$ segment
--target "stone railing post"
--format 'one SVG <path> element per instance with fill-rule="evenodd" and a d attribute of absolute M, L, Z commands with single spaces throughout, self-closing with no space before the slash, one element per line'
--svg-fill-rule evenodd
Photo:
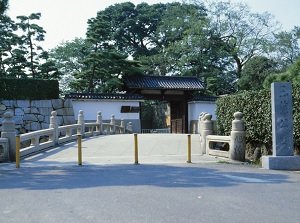
<path fill-rule="evenodd" d="M 208 135 L 212 135 L 213 133 L 213 124 L 211 120 L 212 119 L 212 115 L 207 113 L 203 115 L 201 125 L 201 139 L 200 146 L 202 154 L 204 154 L 209 153 L 206 150 L 206 136 Z"/>
<path fill-rule="evenodd" d="M 58 144 L 58 140 L 59 136 L 58 127 L 57 112 L 56 111 L 52 111 L 51 113 L 50 122 L 49 128 L 54 128 L 54 133 L 53 138 L 50 138 L 50 140 L 52 140 L 56 146 Z"/>
<path fill-rule="evenodd" d="M 13 113 L 11 112 L 5 112 L 3 116 L 4 118 L 2 122 L 2 127 L 1 138 L 6 138 L 8 139 L 9 147 L 9 157 L 10 161 L 16 161 L 16 137 L 15 122 L 13 119 Z"/>
<path fill-rule="evenodd" d="M 192 134 L 196 134 L 197 132 L 197 128 L 195 122 L 192 126 L 192 131 L 191 132 Z"/>
<path fill-rule="evenodd" d="M 206 112 L 205 112 L 201 112 L 199 115 L 198 120 L 198 124 L 197 131 L 198 129 L 198 134 L 201 134 L 202 130 L 202 125 L 203 119 L 206 113 L 207 114 Z"/>
<path fill-rule="evenodd" d="M 132 122 L 129 122 L 127 126 L 127 130 L 130 134 L 134 132 L 133 131 Z"/>
<path fill-rule="evenodd" d="M 121 126 L 121 132 L 120 133 L 124 134 L 125 132 L 125 124 L 123 119 L 121 119 L 120 128 Z"/>
<path fill-rule="evenodd" d="M 80 110 L 78 115 L 78 119 L 77 123 L 81 125 L 81 132 L 77 134 L 81 134 L 82 136 L 83 137 L 84 137 L 85 129 L 85 124 L 84 115 L 84 111 L 82 110 Z"/>
<path fill-rule="evenodd" d="M 115 115 L 112 115 L 111 118 L 110 125 L 112 125 L 112 127 L 110 131 L 111 131 L 114 135 L 116 131 L 115 120 Z"/>
<path fill-rule="evenodd" d="M 244 122 L 245 121 L 241 120 L 243 116 L 243 113 L 239 112 L 235 112 L 234 114 L 234 118 L 235 118 L 232 122 L 232 127 L 230 145 L 229 158 L 233 160 L 241 161 L 245 161 L 245 153 L 246 137 L 246 133 L 244 127 Z"/>
<path fill-rule="evenodd" d="M 103 126 L 102 117 L 102 113 L 99 111 L 97 114 L 97 118 L 96 123 L 99 123 L 100 125 L 99 129 L 100 127 L 99 131 L 101 135 L 103 132 Z"/>
<path fill-rule="evenodd" d="M 7 138 L 0 138 L 0 161 L 2 162 L 9 161 L 9 143 Z"/>

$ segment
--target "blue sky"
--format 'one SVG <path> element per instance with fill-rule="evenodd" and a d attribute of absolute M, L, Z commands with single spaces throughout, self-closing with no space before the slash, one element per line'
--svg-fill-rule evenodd
<path fill-rule="evenodd" d="M 108 1 L 98 0 L 10 0 L 10 9 L 8 13 L 12 18 L 18 15 L 29 15 L 30 13 L 39 12 L 43 14 L 38 24 L 42 26 L 47 32 L 45 41 L 41 45 L 46 49 L 53 48 L 63 41 L 72 40 L 76 37 L 85 37 L 88 19 L 96 16 L 97 11 L 103 10 L 110 5 L 118 3 L 130 1 L 136 4 L 143 2 L 147 2 L 148 4 L 172 2 L 174 0 L 112 0 Z M 233 2 L 245 2 L 250 6 L 253 12 L 263 12 L 267 11 L 274 15 L 276 19 L 281 23 L 284 30 L 289 30 L 295 26 L 300 26 L 300 15 L 299 11 L 300 7 L 300 0 L 230 0 Z"/>

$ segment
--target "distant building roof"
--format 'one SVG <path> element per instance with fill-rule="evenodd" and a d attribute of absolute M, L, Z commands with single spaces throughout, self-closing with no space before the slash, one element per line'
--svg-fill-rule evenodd
<path fill-rule="evenodd" d="M 202 84 L 198 79 L 197 77 L 188 77 L 168 76 L 140 76 L 136 77 L 128 77 L 125 81 L 125 86 L 130 89 L 150 89 L 165 90 L 163 89 L 170 90 L 203 90 L 204 88 Z"/>
<path fill-rule="evenodd" d="M 126 94 L 108 93 L 70 93 L 65 95 L 65 98 L 76 99 L 105 99 L 114 100 L 112 99 L 119 100 L 143 100 L 144 98 L 143 96 L 134 94 Z"/>

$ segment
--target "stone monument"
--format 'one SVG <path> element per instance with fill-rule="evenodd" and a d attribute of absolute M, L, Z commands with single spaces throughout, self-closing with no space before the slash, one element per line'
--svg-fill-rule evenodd
<path fill-rule="evenodd" d="M 293 141 L 293 125 L 292 102 L 292 84 L 289 82 L 276 82 L 271 84 L 272 117 L 272 130 L 273 152 L 273 156 L 262 156 L 262 167 L 267 169 L 286 170 L 300 170 L 300 156 L 294 156 Z"/>

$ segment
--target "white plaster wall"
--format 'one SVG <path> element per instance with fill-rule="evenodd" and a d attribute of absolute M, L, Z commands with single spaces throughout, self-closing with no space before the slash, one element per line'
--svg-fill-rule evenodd
<path fill-rule="evenodd" d="M 89 121 L 93 120 L 95 121 L 97 116 L 97 112 L 100 111 L 102 112 L 102 119 L 105 120 L 110 120 L 111 116 L 111 115 L 115 115 L 116 120 L 117 119 L 131 119 L 129 120 L 135 119 L 139 119 L 139 117 L 140 113 L 121 113 L 121 107 L 124 106 L 134 106 L 139 107 L 139 101 L 122 101 L 116 100 L 112 101 L 108 101 L 100 100 L 102 101 L 90 100 L 72 100 L 74 112 L 75 114 L 75 119 L 78 120 L 78 116 L 79 110 L 83 110 L 84 112 L 84 119 Z"/>
<path fill-rule="evenodd" d="M 192 120 L 198 120 L 200 112 L 206 112 L 212 114 L 212 120 L 216 120 L 216 116 L 215 112 L 216 110 L 216 106 L 215 102 L 206 101 L 200 102 L 202 101 L 197 101 L 193 102 L 189 102 L 188 105 L 188 124 L 189 131 L 190 129 L 190 124 Z"/>
<path fill-rule="evenodd" d="M 199 114 L 202 112 L 206 112 L 212 114 L 212 119 L 216 120 L 215 110 L 216 112 L 216 106 L 215 102 L 205 102 L 197 101 L 195 102 L 189 102 L 188 105 L 189 116 L 189 120 L 198 120 Z"/>

